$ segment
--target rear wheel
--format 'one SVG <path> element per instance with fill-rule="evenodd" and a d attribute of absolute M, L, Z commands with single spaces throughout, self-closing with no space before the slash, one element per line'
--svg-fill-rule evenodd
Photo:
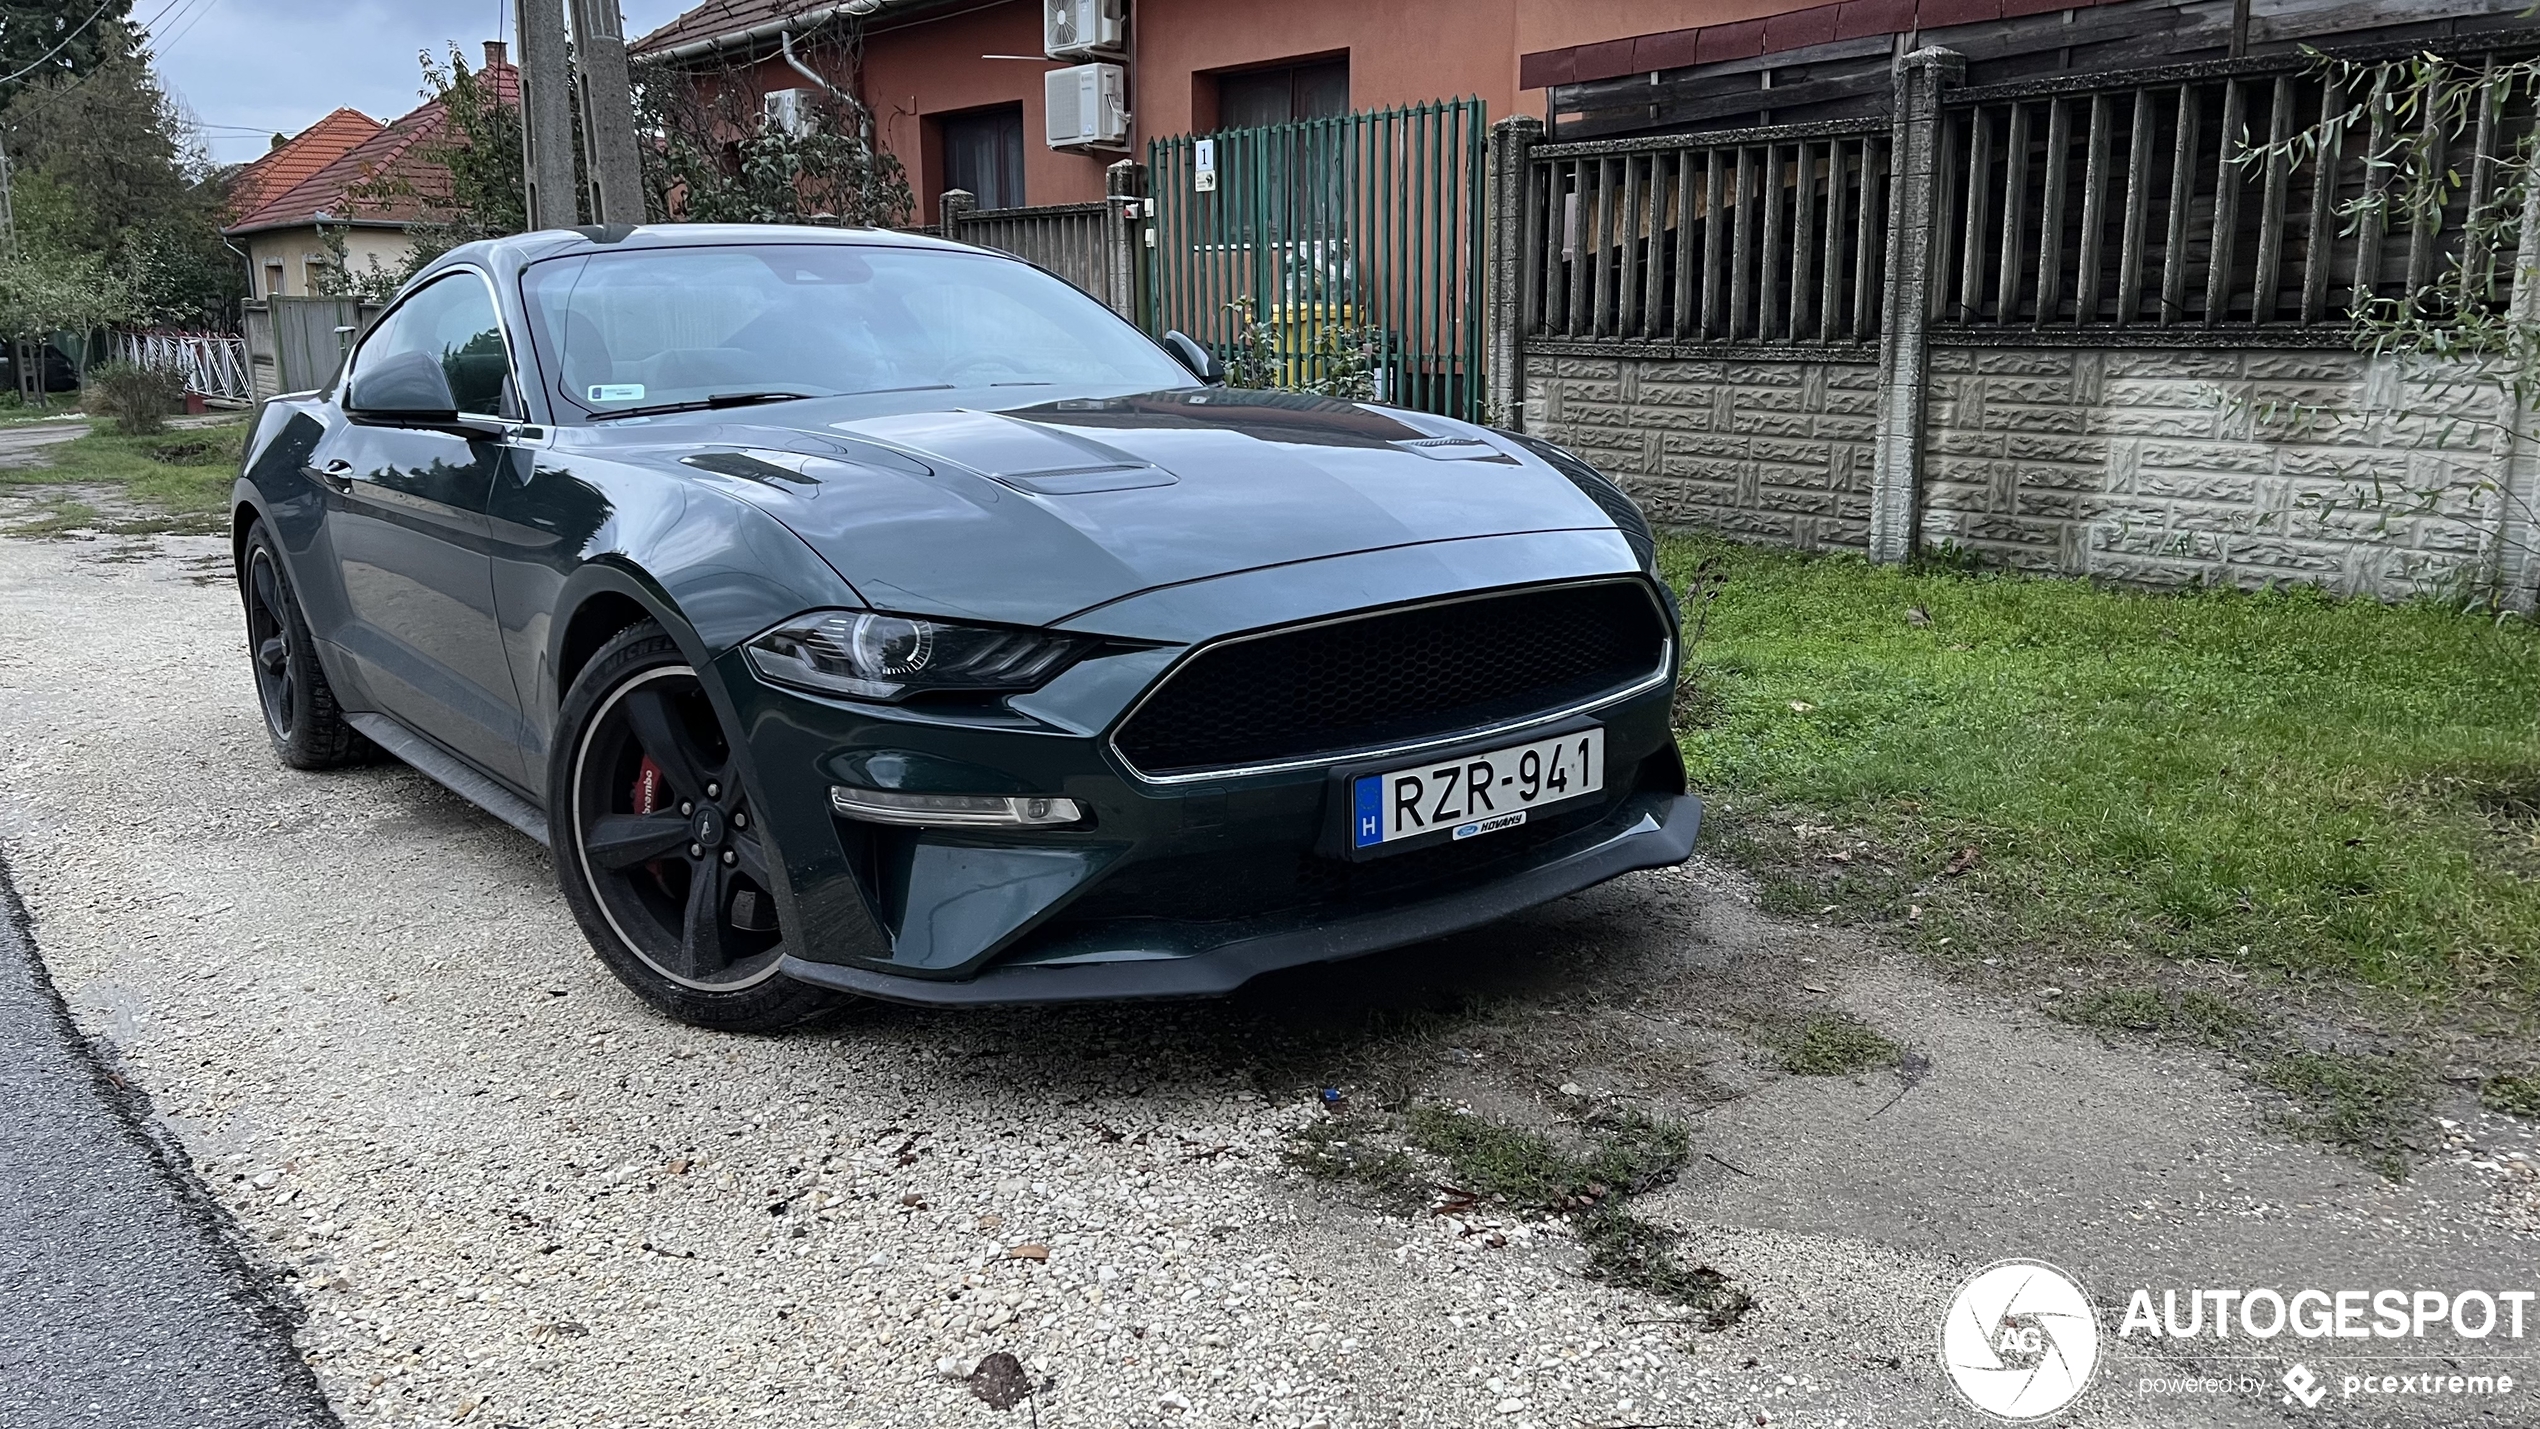
<path fill-rule="evenodd" d="M 601 959 L 628 987 L 665 1014 L 696 1025 L 731 1031 L 772 1032 L 796 1025 L 838 1005 L 836 994 L 784 977 L 777 967 L 785 949 L 774 896 L 775 879 L 755 811 L 741 786 L 739 750 L 724 730 L 697 674 L 668 635 L 649 621 L 620 633 L 602 648 L 577 677 L 562 710 L 550 771 L 550 825 L 559 877 L 569 904 Z"/>
<path fill-rule="evenodd" d="M 317 658 L 314 638 L 303 616 L 282 555 L 268 528 L 260 521 L 250 529 L 239 571 L 249 646 L 259 700 L 270 739 L 281 761 L 293 768 L 318 769 L 359 762 L 371 756 L 375 748 L 347 722 Z"/>

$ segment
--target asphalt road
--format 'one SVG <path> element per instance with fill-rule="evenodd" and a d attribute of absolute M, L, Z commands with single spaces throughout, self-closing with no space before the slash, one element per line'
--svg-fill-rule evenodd
<path fill-rule="evenodd" d="M 313 1377 L 290 1346 L 294 1314 L 238 1251 L 224 1218 L 189 1172 L 171 1163 L 140 1097 L 102 1064 L 77 1030 L 36 957 L 17 895 L 0 863 L 0 1138 L 0 1419 L 14 1428 L 111 1424 L 123 1429 L 299 1429 L 334 1423 Z"/>

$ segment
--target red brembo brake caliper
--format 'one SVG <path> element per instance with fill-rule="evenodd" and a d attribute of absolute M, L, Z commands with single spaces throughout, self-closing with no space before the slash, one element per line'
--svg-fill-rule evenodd
<path fill-rule="evenodd" d="M 639 816 L 660 812 L 672 802 L 664 773 L 652 757 L 646 754 L 639 767 L 631 792 L 632 811 Z M 655 860 L 644 865 L 666 896 L 671 894 L 666 860 Z"/>
<path fill-rule="evenodd" d="M 663 771 L 648 754 L 641 762 L 632 791 L 633 812 L 639 815 L 647 815 L 658 812 L 669 803 Z"/>

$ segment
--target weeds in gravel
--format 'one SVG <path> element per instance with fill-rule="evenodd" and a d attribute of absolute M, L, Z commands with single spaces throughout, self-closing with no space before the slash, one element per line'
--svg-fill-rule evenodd
<path fill-rule="evenodd" d="M 77 530 L 99 530 L 119 535 L 212 533 L 224 529 L 230 492 L 238 469 L 244 422 L 137 437 L 101 431 L 30 453 L 34 465 L 0 469 L 0 487 L 109 486 L 146 513 L 121 518 L 103 515 L 77 492 L 45 492 L 38 495 L 39 510 L 31 519 L 11 524 L 11 534 L 51 537 Z"/>
<path fill-rule="evenodd" d="M 2403 1059 L 2305 1050 L 2280 1053 L 2257 1064 L 2256 1079 L 2286 1096 L 2290 1104 L 2269 1119 L 2291 1135 L 2347 1148 L 2368 1166 L 2394 1181 L 2404 1179 L 2428 1112 L 2423 1070 Z"/>
<path fill-rule="evenodd" d="M 1281 1151 L 1286 1162 L 1318 1180 L 1359 1182 L 1393 1200 L 1416 1201 L 1421 1194 L 1421 1166 L 1381 1136 L 1381 1123 L 1369 1117 L 1324 1117 L 1293 1133 Z"/>
<path fill-rule="evenodd" d="M 1658 1121 L 1634 1109 L 1600 1113 L 1584 1124 L 1596 1140 L 1584 1155 L 1569 1151 L 1540 1135 L 1426 1103 L 1412 1108 L 1408 1127 L 1412 1144 L 1447 1161 L 1459 1186 L 1520 1208 L 1551 1213 L 1587 1208 L 1612 1196 L 1637 1194 L 1670 1181 L 1690 1155 L 1690 1136 L 1682 1126 Z"/>
<path fill-rule="evenodd" d="M 2064 1020 L 2106 1031 L 2125 1031 L 2226 1049 L 2258 1024 L 2255 1016 L 2202 989 L 2174 990 L 2151 987 L 2122 987 L 2094 990 L 2069 997 L 2054 1006 L 2054 1014 Z"/>
<path fill-rule="evenodd" d="M 2496 1075 L 2485 1080 L 2481 1087 L 2481 1103 L 2491 1110 L 2531 1120 L 2540 1120 L 2540 1072 Z"/>
<path fill-rule="evenodd" d="M 2145 986 L 2102 989 L 2064 999 L 2053 1007 L 2055 1017 L 2094 1029 L 2216 1049 L 2245 1062 L 2254 1080 L 2284 1096 L 2285 1104 L 2269 1115 L 2269 1121 L 2290 1135 L 2341 1147 L 2390 1180 L 2404 1179 L 2429 1111 L 2425 1073 L 2411 1059 L 2319 1050 L 2282 1025 L 2201 990 Z"/>
<path fill-rule="evenodd" d="M 1581 1123 L 1588 1143 L 1572 1149 L 1544 1135 L 1431 1104 L 1416 1104 L 1399 1119 L 1365 1111 L 1317 1120 L 1291 1135 L 1285 1158 L 1316 1178 L 1359 1182 L 1399 1200 L 1423 1190 L 1432 1173 L 1411 1151 L 1426 1154 L 1456 1193 L 1506 1206 L 1521 1213 L 1568 1217 L 1587 1252 L 1586 1273 L 1597 1279 L 1661 1296 L 1701 1312 L 1696 1322 L 1706 1329 L 1725 1329 L 1752 1307 L 1751 1297 L 1715 1269 L 1687 1265 L 1674 1253 L 1679 1234 L 1632 1215 L 1627 1199 L 1669 1182 L 1692 1155 L 1687 1129 L 1631 1109 L 1601 1111 Z"/>
<path fill-rule="evenodd" d="M 1895 1064 L 1902 1052 L 1900 1046 L 1859 1019 L 1840 1012 L 1817 1012 L 1800 1021 L 1767 1028 L 1766 1039 L 1776 1053 L 1783 1072 L 1804 1076 L 1841 1076 Z"/>

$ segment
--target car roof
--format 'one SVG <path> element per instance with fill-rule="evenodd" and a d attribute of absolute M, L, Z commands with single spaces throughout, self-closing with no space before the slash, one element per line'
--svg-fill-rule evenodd
<path fill-rule="evenodd" d="M 846 246 L 882 246 L 961 253 L 990 252 L 925 234 L 883 228 L 806 225 L 676 223 L 636 225 L 595 225 L 539 231 L 473 242 L 451 249 L 416 275 L 416 282 L 450 265 L 473 263 L 510 276 L 531 263 L 576 253 L 780 243 Z"/>

